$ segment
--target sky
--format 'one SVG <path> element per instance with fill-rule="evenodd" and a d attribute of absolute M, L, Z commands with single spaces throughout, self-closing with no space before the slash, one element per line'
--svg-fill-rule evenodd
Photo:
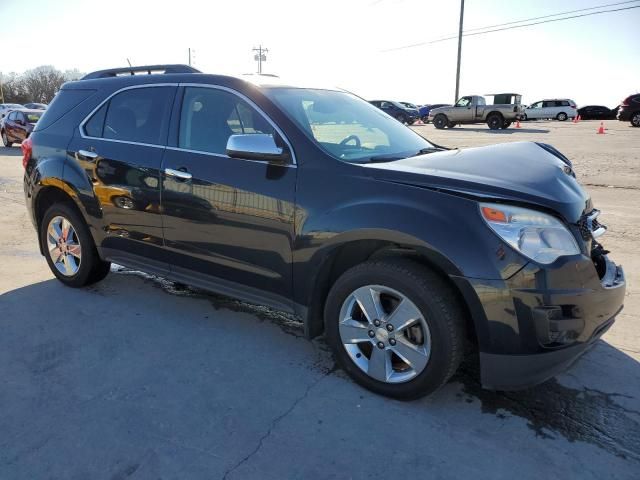
<path fill-rule="evenodd" d="M 61 70 L 77 69 L 83 72 L 127 65 L 127 58 L 135 65 L 188 62 L 188 48 L 193 49 L 193 65 L 204 72 L 240 74 L 257 71 L 252 49 L 260 44 L 269 49 L 262 71 L 304 84 L 342 87 L 368 99 L 387 99 L 419 103 L 453 103 L 455 91 L 457 40 L 397 50 L 391 49 L 457 34 L 461 2 L 454 0 L 268 0 L 221 1 L 211 0 L 0 0 L 0 44 L 6 46 L 0 60 L 0 73 L 19 72 L 41 65 L 52 65 Z M 640 90 L 640 52 L 637 45 L 640 8 L 463 38 L 460 95 L 520 92 L 526 105 L 545 98 L 571 98 L 580 105 L 601 104 L 613 107 L 627 96 Z M 621 0 L 466 0 L 464 26 L 470 29 L 611 3 Z M 640 5 L 640 1 L 610 8 Z"/>

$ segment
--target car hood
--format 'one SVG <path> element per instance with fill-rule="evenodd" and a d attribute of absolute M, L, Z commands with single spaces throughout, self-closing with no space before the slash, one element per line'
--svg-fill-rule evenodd
<path fill-rule="evenodd" d="M 469 196 L 482 200 L 493 199 L 538 205 L 557 212 L 570 222 L 577 222 L 590 203 L 590 198 L 574 177 L 569 161 L 561 159 L 561 154 L 549 146 L 532 142 L 515 142 L 482 147 L 442 151 L 384 163 L 363 164 L 376 179 Z"/>

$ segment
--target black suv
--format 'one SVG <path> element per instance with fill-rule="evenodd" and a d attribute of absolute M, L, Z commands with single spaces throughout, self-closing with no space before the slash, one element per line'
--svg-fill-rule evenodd
<path fill-rule="evenodd" d="M 434 391 L 452 376 L 466 353 L 479 357 L 483 386 L 501 389 L 518 388 L 541 382 L 565 368 L 610 327 L 622 306 L 625 289 L 623 270 L 609 259 L 599 241 L 605 230 L 589 197 L 576 180 L 569 160 L 549 145 L 524 142 L 458 150 L 436 146 L 366 102 L 346 92 L 279 85 L 276 77 L 238 78 L 197 73 L 189 67 L 176 65 L 100 71 L 64 85 L 23 146 L 25 200 L 39 236 L 40 249 L 55 276 L 66 285 L 80 287 L 106 277 L 113 262 L 188 284 L 301 315 L 308 338 L 324 334 L 341 366 L 357 381 L 373 391 L 398 398 L 413 398 Z"/>
<path fill-rule="evenodd" d="M 417 109 L 408 107 L 398 102 L 386 100 L 373 100 L 368 103 L 370 103 L 402 123 L 411 125 L 417 121 L 420 117 L 419 111 Z"/>
<path fill-rule="evenodd" d="M 616 118 L 620 121 L 629 121 L 633 127 L 640 127 L 640 94 L 635 94 L 630 96 L 623 100 L 619 108 Z"/>

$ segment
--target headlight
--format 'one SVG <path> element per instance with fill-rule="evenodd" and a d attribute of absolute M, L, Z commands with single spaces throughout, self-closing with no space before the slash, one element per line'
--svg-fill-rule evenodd
<path fill-rule="evenodd" d="M 543 264 L 550 264 L 559 257 L 565 255 L 574 255 L 580 253 L 580 249 L 573 235 L 561 221 L 550 215 L 534 210 L 500 204 L 480 203 L 481 214 L 491 229 L 501 238 L 515 249 L 530 259 Z"/>

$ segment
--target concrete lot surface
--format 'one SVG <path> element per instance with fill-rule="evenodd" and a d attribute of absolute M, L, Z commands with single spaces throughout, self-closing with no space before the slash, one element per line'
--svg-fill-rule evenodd
<path fill-rule="evenodd" d="M 0 479 L 155 479 L 412 478 L 539 479 L 543 478 L 634 479 L 640 478 L 640 241 L 640 130 L 612 120 L 605 135 L 596 135 L 597 123 L 526 122 L 520 130 L 490 132 L 485 125 L 458 127 L 440 131 L 429 125 L 414 128 L 437 143 L 450 146 L 470 146 L 509 141 L 540 141 L 553 144 L 574 161 L 578 177 L 586 183 L 610 230 L 602 240 L 614 260 L 624 265 L 629 283 L 625 309 L 612 329 L 566 373 L 532 390 L 507 393 L 481 391 L 473 369 L 464 368 L 449 384 L 430 398 L 408 403 L 389 400 L 361 389 L 336 368 L 323 340 L 305 341 L 300 325 L 286 315 L 182 287 L 118 267 L 103 282 L 86 289 L 68 289 L 54 279 L 38 251 L 35 234 L 24 207 L 20 150 L 0 146 Z"/>

